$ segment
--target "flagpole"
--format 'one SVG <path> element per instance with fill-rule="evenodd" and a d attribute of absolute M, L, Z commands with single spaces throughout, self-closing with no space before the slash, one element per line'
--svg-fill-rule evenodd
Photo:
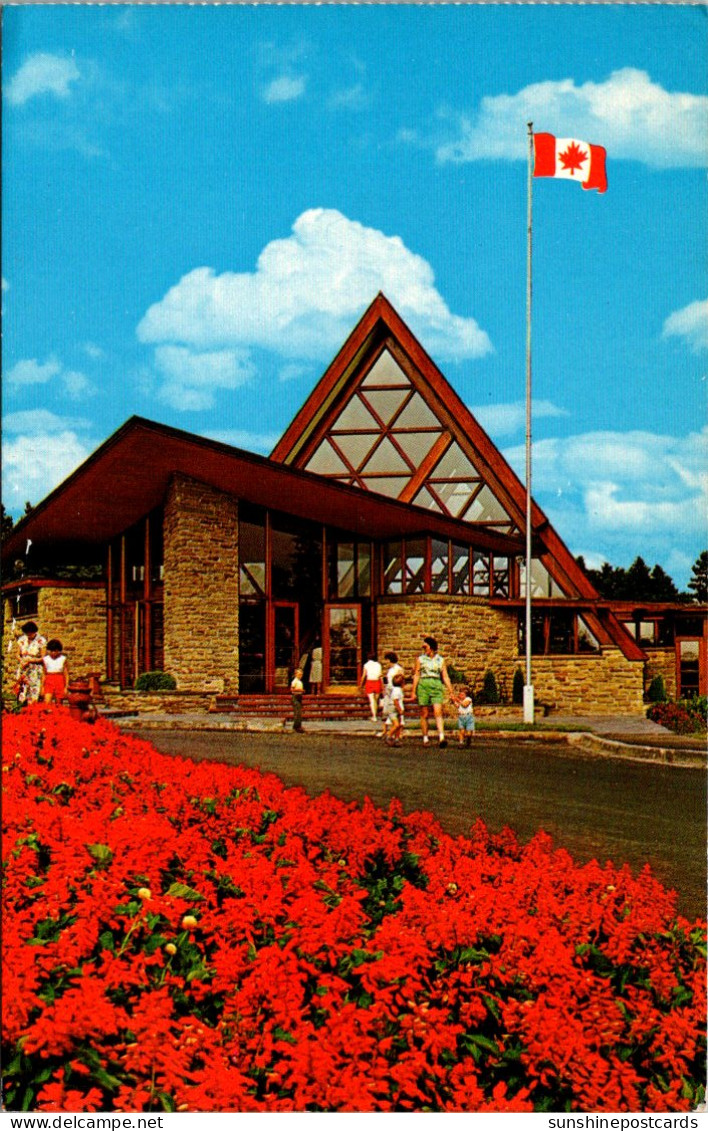
<path fill-rule="evenodd" d="M 526 662 L 525 683 L 523 691 L 523 719 L 525 723 L 534 724 L 534 688 L 532 682 L 531 657 L 531 632 L 532 628 L 531 605 L 532 517 L 531 482 L 531 340 L 532 280 L 532 178 L 533 156 L 533 122 L 528 122 L 527 220 L 527 301 L 526 324 L 526 557 L 525 580 L 525 658 Z"/>

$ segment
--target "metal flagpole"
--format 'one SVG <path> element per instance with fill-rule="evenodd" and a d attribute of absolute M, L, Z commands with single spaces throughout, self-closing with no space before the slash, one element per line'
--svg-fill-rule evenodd
<path fill-rule="evenodd" d="M 533 155 L 533 123 L 529 121 L 528 126 L 527 224 L 527 315 L 526 338 L 526 556 L 525 579 L 525 654 L 526 662 L 525 683 L 523 691 L 523 722 L 532 724 L 534 720 L 534 688 L 532 682 L 531 657 L 531 578 L 532 530 L 531 473 L 531 314 L 532 302 L 532 177 Z"/>

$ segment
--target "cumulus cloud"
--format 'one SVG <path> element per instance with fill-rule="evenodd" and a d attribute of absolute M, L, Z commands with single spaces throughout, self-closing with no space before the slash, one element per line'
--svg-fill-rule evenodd
<path fill-rule="evenodd" d="M 288 102 L 297 100 L 304 94 L 307 82 L 307 78 L 303 76 L 282 75 L 270 81 L 263 91 L 263 98 L 266 103 L 273 104 Z"/>
<path fill-rule="evenodd" d="M 8 417 L 5 421 L 2 448 L 3 470 L 3 500 L 9 512 L 19 514 L 27 500 L 37 503 L 67 477 L 89 455 L 91 448 L 78 435 L 73 423 L 38 410 L 36 414 L 28 413 L 13 413 L 14 418 L 26 417 L 27 431 L 8 428 Z"/>
<path fill-rule="evenodd" d="M 2 424 L 4 432 L 13 434 L 22 433 L 33 435 L 53 435 L 70 430 L 74 431 L 91 428 L 91 421 L 85 418 L 60 416 L 46 409 L 33 409 L 13 412 L 4 416 Z"/>
<path fill-rule="evenodd" d="M 80 73 L 73 59 L 47 53 L 40 52 L 29 56 L 23 63 L 7 85 L 6 94 L 8 102 L 13 105 L 24 105 L 33 98 L 44 95 L 51 95 L 65 100 L 71 94 L 71 84 L 80 79 Z"/>
<path fill-rule="evenodd" d="M 179 343 L 197 349 L 262 348 L 291 360 L 322 360 L 336 351 L 379 289 L 385 293 L 425 346 L 437 358 L 453 360 L 482 356 L 492 348 L 489 338 L 473 318 L 453 315 L 435 287 L 434 272 L 427 261 L 408 249 L 399 236 L 390 236 L 351 220 L 336 210 L 317 208 L 300 214 L 289 237 L 272 241 L 261 251 L 254 273 L 225 273 L 218 276 L 211 267 L 200 267 L 185 275 L 159 302 L 150 307 L 136 330 L 142 343 Z"/>
<path fill-rule="evenodd" d="M 527 151 L 526 122 L 533 121 L 536 129 L 567 137 L 576 137 L 605 146 L 612 159 L 636 160 L 655 167 L 705 166 L 708 162 L 708 97 L 684 92 L 668 92 L 644 71 L 628 67 L 614 72 L 601 83 L 589 81 L 579 85 L 571 78 L 532 84 L 515 93 L 484 97 L 474 115 L 462 114 L 456 118 L 456 137 L 430 142 L 440 162 L 465 162 L 487 159 L 525 159 Z M 420 139 L 406 130 L 408 141 Z"/>
<path fill-rule="evenodd" d="M 95 392 L 94 386 L 83 372 L 67 369 L 58 358 L 52 355 L 43 363 L 34 358 L 20 360 L 9 370 L 6 379 L 9 386 L 17 388 L 25 388 L 36 385 L 42 385 L 54 380 L 60 384 L 63 392 L 71 399 L 78 400 Z"/>
<path fill-rule="evenodd" d="M 200 411 L 212 408 L 215 402 L 215 391 L 221 389 L 233 390 L 247 383 L 254 375 L 255 369 L 249 357 L 241 351 L 231 349 L 203 352 L 196 352 L 186 347 L 177 345 L 162 345 L 155 350 L 155 362 L 163 380 L 157 395 L 164 402 L 176 409 L 184 411 Z"/>
<path fill-rule="evenodd" d="M 699 352 L 708 348 L 708 299 L 700 301 L 696 301 L 681 309 L 672 313 L 664 322 L 663 331 L 663 337 L 676 336 L 684 338 L 694 352 Z"/>
<path fill-rule="evenodd" d="M 648 562 L 678 560 L 677 553 L 693 560 L 705 543 L 708 532 L 708 427 L 682 438 L 639 431 L 622 433 L 605 431 L 538 441 L 533 448 L 533 494 L 575 553 L 581 553 L 589 544 L 615 564 L 629 563 L 640 553 Z M 524 449 L 522 445 L 504 452 L 511 465 L 523 476 Z"/>
<path fill-rule="evenodd" d="M 220 430 L 206 431 L 202 433 L 205 437 L 243 450 L 264 454 L 270 453 L 280 438 L 280 433 L 256 433 L 251 431 L 239 429 L 224 429 Z"/>
<path fill-rule="evenodd" d="M 526 417 L 526 407 L 524 401 L 474 406 L 469 409 L 484 429 L 494 437 L 509 436 L 525 429 Z M 569 415 L 567 411 L 546 400 L 537 400 L 532 403 L 532 410 L 533 420 L 545 418 L 564 417 Z"/>

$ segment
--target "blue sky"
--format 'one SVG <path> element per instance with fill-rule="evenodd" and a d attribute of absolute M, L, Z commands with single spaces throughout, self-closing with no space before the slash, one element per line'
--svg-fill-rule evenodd
<path fill-rule="evenodd" d="M 526 257 L 526 126 L 606 146 L 609 189 L 602 196 L 559 179 L 534 182 L 534 495 L 573 552 L 627 567 L 638 553 L 683 584 L 707 539 L 706 361 L 708 346 L 706 12 L 690 5 L 474 5 L 453 6 L 16 6 L 3 10 L 3 501 L 15 515 L 40 499 L 133 413 L 267 454 L 377 291 L 383 290 L 515 468 L 523 475 Z"/>

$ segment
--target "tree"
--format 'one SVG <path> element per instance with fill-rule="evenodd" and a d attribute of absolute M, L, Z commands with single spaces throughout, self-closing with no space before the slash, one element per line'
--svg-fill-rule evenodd
<path fill-rule="evenodd" d="M 708 551 L 703 551 L 698 557 L 692 568 L 691 578 L 688 583 L 687 588 L 692 592 L 692 600 L 700 603 L 704 603 L 708 602 Z"/>
<path fill-rule="evenodd" d="M 14 521 L 11 515 L 6 510 L 4 504 L 0 504 L 1 511 L 0 516 L 0 530 L 3 541 L 10 533 L 14 526 Z"/>

